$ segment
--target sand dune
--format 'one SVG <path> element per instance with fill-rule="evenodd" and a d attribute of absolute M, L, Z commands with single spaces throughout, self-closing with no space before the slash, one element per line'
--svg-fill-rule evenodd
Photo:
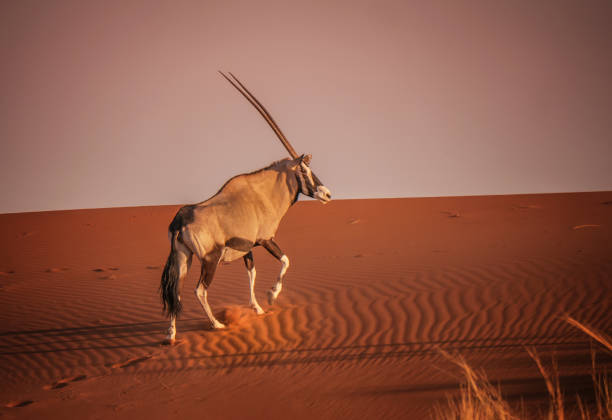
<path fill-rule="evenodd" d="M 0 337 L 0 414 L 6 418 L 94 418 L 142 416 L 164 418 L 206 416 L 214 418 L 278 417 L 319 418 L 422 418 L 457 389 L 458 374 L 437 349 L 461 352 L 472 365 L 483 368 L 513 397 L 536 402 L 544 396 L 545 386 L 523 346 L 536 346 L 542 354 L 556 353 L 564 382 L 579 392 L 590 369 L 590 341 L 560 319 L 565 313 L 609 333 L 612 329 L 612 225 L 611 192 L 574 194 L 338 201 L 325 206 L 312 202 L 300 202 L 291 209 L 278 232 L 277 240 L 292 262 L 282 293 L 276 305 L 268 306 L 265 294 L 277 276 L 280 265 L 260 248 L 256 249 L 257 297 L 267 313 L 258 317 L 248 307 L 248 277 L 241 261 L 221 266 L 208 293 L 212 308 L 230 327 L 223 331 L 213 331 L 192 294 L 200 267 L 194 263 L 184 290 L 184 313 L 177 323 L 177 345 L 162 345 L 167 322 L 162 315 L 157 289 L 168 249 L 166 228 L 178 207 L 170 206 L 68 211 L 0 215 L 3 237 L 0 265 Z M 604 367 L 612 364 L 610 356 L 599 357 Z"/>

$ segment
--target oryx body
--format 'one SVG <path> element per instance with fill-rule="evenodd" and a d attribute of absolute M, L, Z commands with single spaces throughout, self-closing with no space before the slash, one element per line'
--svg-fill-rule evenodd
<path fill-rule="evenodd" d="M 194 293 L 215 329 L 225 327 L 214 317 L 207 300 L 207 289 L 211 283 L 219 262 L 243 258 L 249 275 L 251 296 L 250 301 L 251 307 L 259 314 L 264 313 L 255 297 L 254 289 L 256 273 L 251 250 L 256 246 L 262 246 L 282 263 L 281 271 L 274 287 L 268 291 L 269 304 L 273 302 L 281 291 L 283 277 L 289 265 L 289 260 L 273 240 L 282 218 L 301 193 L 325 203 L 331 199 L 331 195 L 309 168 L 310 156 L 297 155 L 267 111 L 232 74 L 239 86 L 224 75 L 260 112 L 277 134 L 293 158 L 283 159 L 257 171 L 232 177 L 212 198 L 200 203 L 182 207 L 171 222 L 168 233 L 171 244 L 171 251 L 163 271 L 160 289 L 165 311 L 170 317 L 171 323 L 166 341 L 173 342 L 176 334 L 175 320 L 181 310 L 180 296 L 183 280 L 190 266 L 194 253 L 201 263 L 201 274 Z"/>

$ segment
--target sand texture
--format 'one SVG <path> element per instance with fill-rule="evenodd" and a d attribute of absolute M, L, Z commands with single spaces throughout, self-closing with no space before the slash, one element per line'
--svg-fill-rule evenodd
<path fill-rule="evenodd" d="M 590 382 L 590 339 L 560 319 L 566 314 L 610 334 L 612 330 L 612 192 L 596 193 L 336 201 L 324 206 L 316 202 L 299 202 L 288 212 L 275 238 L 292 262 L 281 295 L 273 306 L 267 304 L 266 293 L 275 280 L 281 265 L 261 248 L 255 248 L 256 294 L 266 314 L 258 316 L 249 309 L 248 276 L 241 260 L 220 266 L 208 294 L 214 312 L 230 326 L 226 330 L 213 332 L 193 294 L 200 266 L 194 261 L 183 291 L 184 312 L 177 323 L 177 344 L 161 345 L 168 324 L 162 314 L 157 286 L 168 252 L 167 227 L 178 206 L 83 210 L 0 215 L 1 248 L 0 276 L 0 418 L 116 418 L 127 419 L 210 418 L 214 419 L 275 418 L 309 419 L 356 418 L 428 418 L 431 408 L 457 393 L 460 374 L 437 350 L 461 353 L 473 367 L 485 369 L 511 401 L 545 402 L 545 384 L 523 346 L 535 346 L 546 359 L 554 352 L 567 394 L 581 393 Z M 610 370 L 612 358 L 601 352 L 598 362 Z"/>

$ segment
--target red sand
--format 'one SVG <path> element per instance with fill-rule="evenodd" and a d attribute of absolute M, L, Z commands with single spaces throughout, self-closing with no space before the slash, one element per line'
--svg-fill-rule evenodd
<path fill-rule="evenodd" d="M 226 331 L 212 331 L 192 293 L 199 269 L 195 262 L 183 291 L 185 310 L 177 325 L 178 345 L 161 346 L 167 326 L 157 292 L 161 271 L 169 249 L 166 230 L 177 206 L 66 211 L 0 215 L 2 238 L 0 268 L 1 323 L 0 378 L 0 418 L 196 418 L 422 418 L 457 392 L 460 374 L 436 349 L 462 353 L 473 367 L 484 368 L 511 400 L 540 401 L 545 395 L 545 385 L 523 347 L 532 344 L 547 358 L 554 349 L 567 395 L 584 392 L 590 381 L 590 340 L 559 318 L 566 313 L 609 334 L 612 330 L 612 192 L 594 193 L 477 197 L 335 201 L 325 206 L 315 202 L 300 202 L 289 211 L 277 235 L 278 243 L 292 260 L 283 291 L 274 307 L 267 306 L 265 292 L 272 285 L 281 266 L 260 247 L 255 252 L 258 298 L 267 313 L 258 317 L 248 309 L 248 278 L 241 260 L 219 268 L 208 295 L 213 310 L 231 325 Z M 611 357 L 602 354 L 599 363 L 612 367 Z"/>

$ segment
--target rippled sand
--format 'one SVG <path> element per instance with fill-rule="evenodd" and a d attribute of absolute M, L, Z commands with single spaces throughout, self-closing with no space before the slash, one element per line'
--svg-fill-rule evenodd
<path fill-rule="evenodd" d="M 254 253 L 257 275 L 256 293 L 267 314 L 258 317 L 248 307 L 248 277 L 241 260 L 220 266 L 209 292 L 211 307 L 230 327 L 224 331 L 212 331 L 192 293 L 200 268 L 195 261 L 182 294 L 185 310 L 177 325 L 177 345 L 162 345 L 167 322 L 162 315 L 157 289 L 169 248 L 166 229 L 178 206 L 86 210 L 0 215 L 2 242 L 0 265 L 0 414 L 6 418 L 174 418 L 178 416 L 217 418 L 421 418 L 458 391 L 459 374 L 437 349 L 462 353 L 473 367 L 483 368 L 512 400 L 536 401 L 545 397 L 545 386 L 523 346 L 533 345 L 545 356 L 555 353 L 567 392 L 580 392 L 590 381 L 590 341 L 559 318 L 566 313 L 609 334 L 612 327 L 612 192 L 596 193 L 337 201 L 324 206 L 315 202 L 299 202 L 289 212 L 278 231 L 277 242 L 292 261 L 278 303 L 268 307 L 265 291 L 273 285 L 281 265 L 259 247 Z M 602 355 L 599 363 L 612 366 L 611 357 Z"/>

